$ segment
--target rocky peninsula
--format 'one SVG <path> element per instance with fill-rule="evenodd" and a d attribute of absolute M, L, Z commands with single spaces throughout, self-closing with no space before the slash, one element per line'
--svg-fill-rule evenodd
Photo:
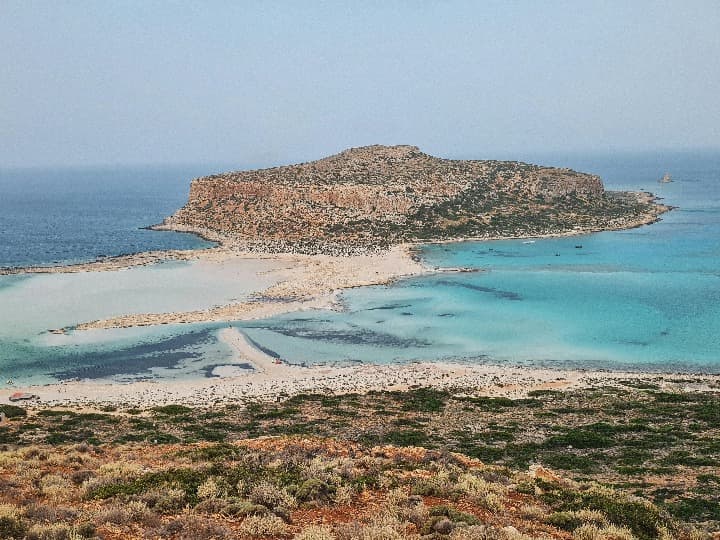
<path fill-rule="evenodd" d="M 658 204 L 650 193 L 606 191 L 599 176 L 563 169 L 510 161 L 441 159 L 424 153 L 414 146 L 374 146 L 347 149 L 336 155 L 311 162 L 259 170 L 231 172 L 193 179 L 187 204 L 155 228 L 195 232 L 207 238 L 239 246 L 250 251 L 339 255 L 386 248 L 395 244 L 475 238 L 480 239 L 562 235 L 633 227 L 655 221 L 668 207 Z"/>

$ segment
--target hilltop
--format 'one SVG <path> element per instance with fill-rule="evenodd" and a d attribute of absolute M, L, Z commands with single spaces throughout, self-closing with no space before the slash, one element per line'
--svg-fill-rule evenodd
<path fill-rule="evenodd" d="M 654 221 L 667 207 L 655 204 L 651 194 L 630 192 L 607 192 L 598 176 L 561 168 L 547 167 L 512 161 L 452 160 L 433 157 L 412 146 L 375 146 L 347 149 L 336 155 L 312 162 L 259 170 L 222 173 L 192 180 L 188 203 L 157 227 L 196 232 L 210 238 L 261 250 L 313 253 L 384 247 L 398 243 L 469 238 L 524 237 L 565 234 L 632 227 Z"/>

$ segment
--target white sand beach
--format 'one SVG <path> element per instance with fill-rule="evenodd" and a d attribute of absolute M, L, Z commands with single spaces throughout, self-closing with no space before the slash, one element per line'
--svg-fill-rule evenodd
<path fill-rule="evenodd" d="M 0 389 L 0 402 L 7 402 L 10 395 L 18 391 L 36 394 L 40 399 L 34 406 L 68 406 L 93 407 L 108 405 L 119 407 L 146 407 L 171 403 L 211 406 L 215 404 L 268 400 L 305 392 L 342 393 L 365 392 L 372 390 L 402 390 L 417 386 L 462 390 L 479 395 L 521 397 L 536 389 L 569 389 L 603 384 L 612 385 L 627 379 L 651 380 L 663 387 L 678 388 L 689 386 L 701 390 L 720 387 L 720 375 L 657 374 L 529 368 L 442 362 L 420 362 L 386 365 L 301 366 L 292 364 L 292 358 L 281 362 L 255 347 L 239 329 L 229 326 L 218 331 L 218 338 L 235 352 L 232 361 L 213 368 L 209 377 L 189 379 L 159 379 L 122 383 L 111 380 L 77 380 L 44 385 Z M 387 283 L 399 278 L 444 270 L 425 267 L 412 256 L 411 246 L 401 245 L 384 252 L 340 257 L 324 255 L 266 254 L 239 252 L 223 248 L 183 253 L 181 259 L 191 261 L 196 275 L 217 276 L 226 281 L 242 283 L 242 297 L 235 302 L 198 309 L 151 313 L 137 312 L 78 322 L 63 333 L 48 335 L 60 340 L 110 329 L 176 323 L 247 320 L 292 311 L 334 306 L 339 292 L 346 288 Z M 95 276 L 97 271 L 113 273 L 158 262 L 144 254 L 136 260 L 132 257 L 112 261 L 106 269 L 101 262 L 82 266 L 82 277 Z M 49 273 L 74 274 L 78 268 L 60 267 Z"/>
<path fill-rule="evenodd" d="M 91 408 L 108 405 L 119 407 L 149 407 L 167 404 L 207 406 L 255 401 L 269 401 L 306 392 L 334 394 L 362 393 L 374 390 L 404 390 L 419 386 L 445 389 L 478 395 L 517 398 L 525 397 L 531 390 L 566 389 L 619 384 L 623 381 L 651 381 L 666 390 L 687 390 L 708 391 L 720 387 L 720 375 L 656 374 L 632 372 L 615 372 L 562 370 L 437 362 L 418 362 L 406 364 L 303 367 L 281 362 L 253 346 L 238 328 L 227 327 L 219 332 L 219 337 L 234 350 L 234 362 L 252 364 L 253 370 L 232 369 L 232 363 L 225 367 L 227 376 L 187 380 L 152 380 L 123 383 L 108 381 L 73 381 L 37 386 L 0 389 L 0 403 L 8 403 L 10 395 L 16 392 L 26 392 L 39 396 L 38 400 L 26 402 L 30 407 L 68 406 Z"/>
<path fill-rule="evenodd" d="M 195 260 L 210 266 L 232 265 L 239 281 L 265 283 L 264 287 L 258 287 L 250 297 L 241 301 L 196 310 L 149 313 L 135 313 L 87 321 L 80 321 L 72 328 L 78 331 L 94 329 L 123 328 L 152 325 L 226 321 L 255 319 L 300 310 L 333 307 L 338 292 L 347 288 L 388 283 L 396 279 L 427 273 L 431 270 L 412 258 L 409 246 L 400 245 L 382 252 L 348 256 L 281 254 L 267 254 L 226 250 L 195 251 Z M 258 262 L 271 261 L 275 267 L 258 275 Z"/>

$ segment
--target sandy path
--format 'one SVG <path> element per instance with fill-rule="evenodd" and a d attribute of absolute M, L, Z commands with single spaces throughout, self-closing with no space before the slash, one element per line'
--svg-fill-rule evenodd
<path fill-rule="evenodd" d="M 238 329 L 233 327 L 230 327 L 219 330 L 218 334 L 218 339 L 229 346 L 234 351 L 236 360 L 242 360 L 250 363 L 258 374 L 263 374 L 269 377 L 276 378 L 282 378 L 287 377 L 297 370 L 282 362 L 276 362 L 276 359 L 253 345 L 245 334 Z"/>

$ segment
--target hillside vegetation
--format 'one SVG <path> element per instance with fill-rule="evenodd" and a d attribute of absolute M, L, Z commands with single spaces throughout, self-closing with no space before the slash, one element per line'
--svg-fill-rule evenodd
<path fill-rule="evenodd" d="M 703 539 L 720 524 L 717 465 L 720 460 L 720 398 L 716 392 L 668 392 L 633 380 L 618 386 L 567 392 L 538 391 L 524 399 L 476 397 L 461 389 L 451 392 L 420 388 L 404 392 L 379 392 L 339 396 L 299 395 L 278 403 L 227 404 L 198 409 L 173 404 L 146 410 L 128 408 L 89 412 L 70 408 L 26 410 L 18 407 L 1 406 L 10 419 L 0 428 L 0 538 L 35 539 L 207 538 L 390 539 L 411 538 L 516 540 L 550 538 L 590 540 Z"/>

